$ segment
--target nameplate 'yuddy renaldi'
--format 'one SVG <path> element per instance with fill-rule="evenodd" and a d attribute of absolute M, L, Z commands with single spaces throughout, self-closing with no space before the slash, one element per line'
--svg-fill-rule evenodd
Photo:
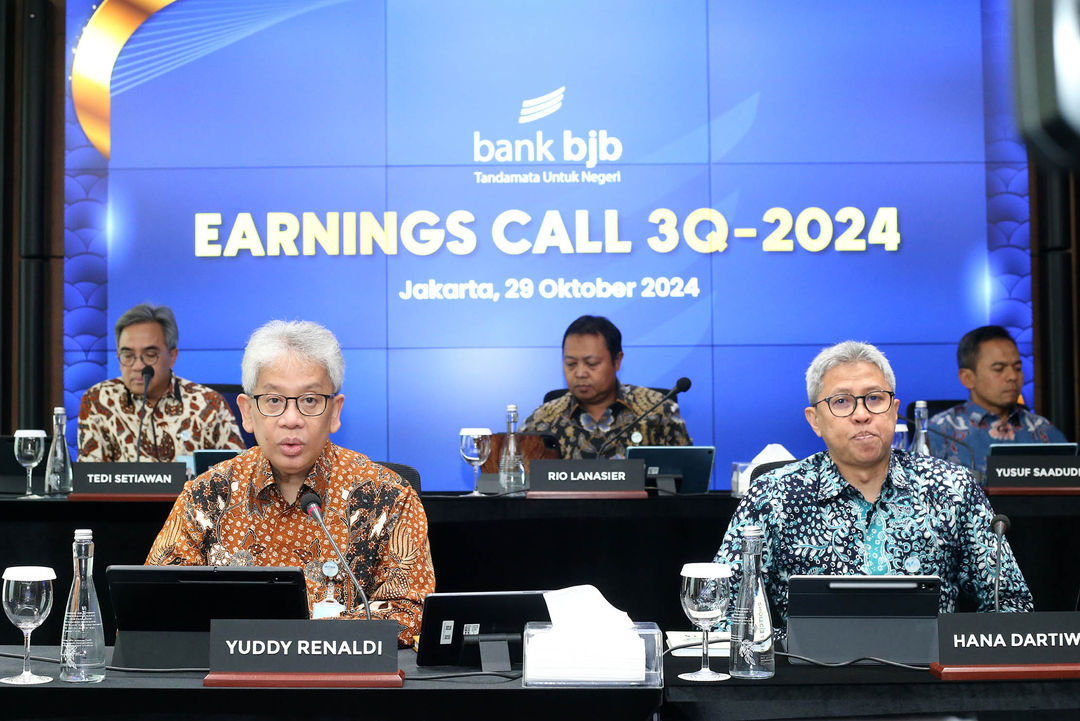
<path fill-rule="evenodd" d="M 544 460 L 536 459 L 531 462 L 528 498 L 569 498 L 576 497 L 623 498 L 646 497 L 644 486 L 645 472 L 643 459 L 624 459 Z"/>
<path fill-rule="evenodd" d="M 204 681 L 205 686 L 280 686 L 284 687 L 355 686 L 400 686 L 403 677 L 398 666 L 397 635 L 401 626 L 394 620 L 215 620 L 211 622 L 209 663 L 211 671 Z"/>

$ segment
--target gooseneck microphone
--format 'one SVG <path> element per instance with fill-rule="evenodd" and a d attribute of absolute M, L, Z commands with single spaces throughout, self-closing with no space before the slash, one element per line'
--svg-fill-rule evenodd
<path fill-rule="evenodd" d="M 1004 535 L 1009 529 L 1011 524 L 1009 518 L 1003 514 L 997 514 L 992 518 L 990 523 L 991 531 L 995 534 L 997 541 L 995 556 L 994 593 L 994 611 L 998 613 L 1000 609 L 999 600 L 999 592 L 1001 576 L 1001 562 L 1002 548 L 1004 540 Z"/>
<path fill-rule="evenodd" d="M 967 450 L 971 459 L 968 465 L 968 469 L 979 485 L 985 485 L 985 474 L 977 469 L 975 462 L 975 456 L 973 448 L 967 443 L 961 439 L 946 433 L 931 426 L 927 425 L 926 429 L 927 431 L 959 445 Z M 917 425 L 914 419 L 904 416 L 898 416 L 898 419 L 910 424 L 917 429 Z"/>
<path fill-rule="evenodd" d="M 320 497 L 315 492 L 309 491 L 300 498 L 299 503 L 302 510 L 308 515 L 317 521 L 331 545 L 341 563 L 359 594 L 363 603 L 367 620 L 371 621 L 371 613 L 368 598 L 355 576 L 349 564 L 337 545 L 324 522 Z"/>
<path fill-rule="evenodd" d="M 665 402 L 680 393 L 687 391 L 691 386 L 691 382 L 686 376 L 678 379 L 675 385 L 671 390 L 664 394 L 660 400 L 643 413 L 638 416 L 612 436 L 607 439 L 596 453 L 596 457 L 602 457 L 603 453 L 616 441 L 636 425 L 650 413 Z"/>
<path fill-rule="evenodd" d="M 153 366 L 145 364 L 141 372 L 143 382 L 142 407 L 139 416 L 139 420 L 136 449 L 137 449 L 136 462 L 140 461 L 141 455 L 141 443 L 147 405 L 148 393 L 148 387 L 155 373 Z"/>

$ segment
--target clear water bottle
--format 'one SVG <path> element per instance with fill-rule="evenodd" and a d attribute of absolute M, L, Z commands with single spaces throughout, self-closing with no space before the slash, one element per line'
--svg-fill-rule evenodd
<path fill-rule="evenodd" d="M 72 464 L 66 440 L 66 427 L 67 423 L 65 407 L 58 406 L 53 409 L 53 437 L 46 466 L 45 479 L 45 494 L 65 494 L 72 492 L 73 474 Z"/>
<path fill-rule="evenodd" d="M 65 611 L 61 641 L 61 665 L 60 680 L 68 682 L 98 682 L 105 678 L 105 645 L 101 612 L 92 575 L 94 546 L 91 529 L 80 529 L 75 531 L 73 547 L 74 576 Z"/>
<path fill-rule="evenodd" d="M 499 486 L 500 492 L 508 493 L 522 491 L 526 486 L 523 455 L 516 435 L 517 431 L 518 412 L 516 404 L 509 404 L 507 408 L 507 427 L 504 445 L 501 452 L 499 464 Z"/>
<path fill-rule="evenodd" d="M 909 451 L 914 454 L 931 455 L 929 440 L 929 433 L 927 429 L 929 416 L 927 402 L 921 400 L 916 401 L 914 413 L 915 423 L 915 431 Z"/>
<path fill-rule="evenodd" d="M 896 450 L 906 450 L 908 446 L 908 428 L 906 422 L 901 420 L 896 423 L 892 444 L 892 448 Z"/>
<path fill-rule="evenodd" d="M 771 678 L 775 672 L 773 629 L 761 571 L 761 559 L 763 544 L 763 532 L 760 526 L 751 525 L 741 528 L 742 548 L 742 565 L 741 578 L 732 619 L 730 641 L 729 673 L 732 677 L 750 679 L 762 679 Z"/>

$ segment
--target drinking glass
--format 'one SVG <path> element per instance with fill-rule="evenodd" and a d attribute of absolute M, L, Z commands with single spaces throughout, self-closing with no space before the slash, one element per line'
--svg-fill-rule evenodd
<path fill-rule="evenodd" d="M 30 498 L 40 497 L 33 494 L 32 489 L 32 469 L 39 464 L 43 457 L 46 434 L 43 430 L 15 430 L 15 455 L 18 462 L 27 470 L 27 481 L 25 497 Z"/>
<path fill-rule="evenodd" d="M 29 670 L 30 646 L 30 633 L 43 622 L 50 612 L 53 600 L 53 581 L 56 577 L 52 568 L 38 566 L 7 567 L 3 573 L 3 600 L 4 610 L 10 621 L 24 633 L 24 656 L 22 673 L 16 676 L 0 679 L 0 682 L 15 685 L 27 685 L 47 683 L 53 679 L 49 677 L 36 675 Z"/>
<path fill-rule="evenodd" d="M 463 459 L 474 468 L 474 487 L 472 492 L 464 495 L 473 496 L 483 495 L 479 492 L 479 479 L 480 467 L 488 460 L 491 450 L 491 431 L 487 428 L 461 428 L 460 433 L 460 451 Z"/>
<path fill-rule="evenodd" d="M 709 666 L 708 636 L 710 632 L 726 616 L 730 600 L 730 585 L 731 569 L 726 564 L 708 563 L 688 563 L 683 566 L 682 571 L 681 601 L 683 609 L 689 620 L 702 631 L 702 668 L 696 672 L 680 674 L 679 679 L 691 681 L 718 681 L 730 679 L 730 675 L 712 671 Z"/>

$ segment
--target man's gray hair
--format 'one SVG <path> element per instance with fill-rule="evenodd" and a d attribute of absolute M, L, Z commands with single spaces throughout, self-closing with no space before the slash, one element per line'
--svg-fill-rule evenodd
<path fill-rule="evenodd" d="M 121 315 L 114 326 L 117 349 L 120 345 L 120 335 L 125 328 L 139 323 L 150 322 L 156 322 L 161 326 L 167 350 L 171 351 L 178 347 L 178 329 L 173 312 L 168 306 L 143 303 L 134 306 Z"/>
<path fill-rule="evenodd" d="M 254 392 L 259 372 L 265 367 L 273 364 L 284 357 L 291 356 L 323 365 L 335 393 L 339 393 L 343 381 L 345 363 L 338 341 L 332 332 L 319 324 L 309 321 L 287 321 L 275 320 L 267 323 L 254 331 L 247 344 L 242 361 L 242 383 L 245 393 L 250 395 Z"/>
<path fill-rule="evenodd" d="M 884 354 L 874 346 L 868 343 L 848 340 L 824 349 L 815 357 L 806 372 L 806 381 L 808 400 L 811 405 L 820 400 L 819 395 L 822 391 L 823 379 L 827 372 L 838 365 L 861 362 L 867 362 L 876 365 L 882 372 L 889 386 L 886 390 L 896 392 L 895 374 Z"/>

